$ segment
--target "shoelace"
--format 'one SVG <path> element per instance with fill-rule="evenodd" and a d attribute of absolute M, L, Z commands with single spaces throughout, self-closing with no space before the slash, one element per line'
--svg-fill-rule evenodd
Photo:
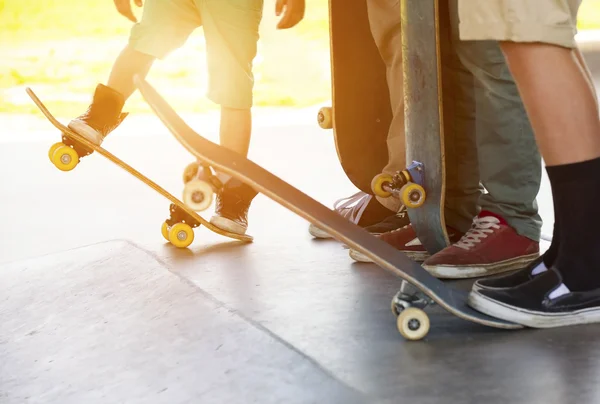
<path fill-rule="evenodd" d="M 372 195 L 367 194 L 361 191 L 349 197 L 344 198 L 337 200 L 334 204 L 334 210 L 339 214 L 353 223 L 356 224 L 358 223 L 362 215 L 368 204 L 372 198 Z"/>
<path fill-rule="evenodd" d="M 483 239 L 494 232 L 495 229 L 499 229 L 500 220 L 492 216 L 485 216 L 487 217 L 475 218 L 473 225 L 469 231 L 454 245 L 457 247 L 467 250 L 478 244 Z"/>

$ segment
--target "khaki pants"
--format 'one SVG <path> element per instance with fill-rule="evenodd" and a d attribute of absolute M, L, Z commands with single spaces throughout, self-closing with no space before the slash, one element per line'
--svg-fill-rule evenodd
<path fill-rule="evenodd" d="M 519 42 L 540 42 L 570 48 L 576 47 L 574 38 L 577 31 L 576 24 L 578 10 L 582 0 L 459 0 L 460 36 L 462 40 L 489 40 Z"/>
<path fill-rule="evenodd" d="M 385 173 L 392 174 L 406 167 L 403 88 L 402 51 L 401 23 L 400 14 L 400 0 L 366 0 L 368 16 L 372 35 L 382 58 L 386 66 L 386 72 L 391 104 L 392 118 L 387 138 L 388 156 L 388 162 L 382 171 Z M 378 201 L 392 211 L 397 212 L 400 207 L 399 199 L 393 198 L 384 199 L 377 197 Z"/>
<path fill-rule="evenodd" d="M 228 108 L 249 109 L 253 103 L 253 93 L 254 79 L 252 69 L 253 61 L 257 53 L 257 44 L 259 37 L 259 26 L 262 18 L 263 0 L 145 0 L 141 21 L 133 26 L 129 41 L 131 47 L 140 52 L 161 59 L 184 44 L 191 33 L 199 27 L 203 27 L 206 46 L 209 85 L 208 98 L 217 104 Z"/>
<path fill-rule="evenodd" d="M 447 225 L 463 232 L 468 230 L 479 209 L 491 211 L 501 216 L 520 234 L 539 241 L 541 226 L 536 200 L 541 180 L 541 160 L 529 120 L 503 55 L 496 41 L 461 41 L 459 37 L 458 1 L 470 0 L 445 0 L 441 11 L 449 14 L 449 25 L 444 23 L 443 47 L 444 103 L 446 147 L 447 188 L 445 216 Z M 384 172 L 393 172 L 406 167 L 400 5 L 399 0 L 367 0 L 372 33 L 387 68 L 390 97 L 394 115 L 388 137 L 389 160 Z M 484 4 L 496 0 L 472 0 Z"/>

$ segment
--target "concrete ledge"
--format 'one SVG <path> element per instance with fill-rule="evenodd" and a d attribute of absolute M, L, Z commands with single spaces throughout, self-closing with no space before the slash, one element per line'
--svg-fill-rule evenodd
<path fill-rule="evenodd" d="M 260 326 L 245 319 L 168 270 L 153 256 L 128 242 L 114 241 L 0 266 L 0 400 L 3 404 L 42 403 L 232 403 L 255 402 L 261 403 L 364 402 L 358 393 L 337 380 L 313 361 Z"/>

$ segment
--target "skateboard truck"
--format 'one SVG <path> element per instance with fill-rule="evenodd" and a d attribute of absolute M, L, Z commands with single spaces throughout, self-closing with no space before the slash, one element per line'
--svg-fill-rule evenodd
<path fill-rule="evenodd" d="M 183 195 L 182 199 L 185 204 L 195 211 L 199 212 L 208 209 L 211 205 L 214 198 L 214 193 L 223 188 L 223 182 L 214 174 L 212 169 L 207 165 L 199 162 L 195 162 L 190 164 L 185 168 L 183 176 L 184 186 Z"/>
<path fill-rule="evenodd" d="M 62 142 L 54 143 L 50 148 L 48 154 L 50 160 L 60 171 L 71 171 L 77 166 L 81 159 L 93 153 L 93 149 L 68 136 L 64 132 L 61 134 Z M 128 113 L 122 113 L 112 130 L 116 129 L 128 115 Z"/>
<path fill-rule="evenodd" d="M 424 165 L 414 160 L 411 165 L 404 170 L 397 172 L 393 175 L 382 173 L 374 177 L 371 184 L 371 189 L 375 195 L 383 198 L 387 198 L 394 194 L 398 196 L 403 204 L 408 208 L 418 208 L 424 204 L 426 197 L 426 192 L 422 185 L 424 182 Z"/>
<path fill-rule="evenodd" d="M 402 281 L 400 289 L 392 299 L 391 304 L 391 308 L 392 312 L 397 319 L 397 327 L 402 336 L 408 339 L 413 340 L 421 339 L 428 333 L 430 326 L 430 322 L 428 316 L 423 310 L 428 306 L 436 303 L 415 287 L 406 281 Z"/>
<path fill-rule="evenodd" d="M 161 231 L 162 234 L 165 239 L 178 248 L 185 248 L 193 242 L 194 237 L 194 233 L 192 229 L 198 227 L 200 223 L 179 207 L 172 203 L 170 206 L 170 217 L 163 223 Z"/>

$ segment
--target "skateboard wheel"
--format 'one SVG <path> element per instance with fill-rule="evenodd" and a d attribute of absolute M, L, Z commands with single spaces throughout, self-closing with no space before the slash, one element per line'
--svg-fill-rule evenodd
<path fill-rule="evenodd" d="M 212 186 L 208 183 L 204 181 L 196 179 L 193 179 L 185 184 L 183 192 L 183 202 L 191 209 L 198 212 L 208 209 L 212 204 L 214 193 Z"/>
<path fill-rule="evenodd" d="M 391 192 L 385 190 L 383 187 L 385 184 L 390 185 L 393 183 L 393 178 L 390 174 L 386 174 L 382 173 L 374 177 L 371 183 L 371 188 L 374 194 L 382 198 L 387 198 L 391 196 Z"/>
<path fill-rule="evenodd" d="M 77 153 L 74 149 L 70 147 L 65 145 L 57 146 L 52 156 L 52 162 L 59 170 L 64 171 L 69 171 L 75 168 L 79 161 L 79 157 Z"/>
<path fill-rule="evenodd" d="M 168 233 L 168 239 L 175 247 L 180 248 L 187 248 L 193 242 L 194 238 L 194 233 L 191 227 L 184 223 L 177 223 L 171 227 Z"/>
<path fill-rule="evenodd" d="M 408 183 L 401 188 L 400 193 L 400 197 L 403 204 L 408 208 L 416 208 L 420 207 L 424 204 L 426 197 L 426 193 L 424 189 L 421 185 L 413 183 Z"/>
<path fill-rule="evenodd" d="M 171 241 L 169 239 L 169 227 L 167 223 L 165 222 L 163 222 L 161 230 L 162 235 L 167 241 Z"/>
<path fill-rule="evenodd" d="M 48 152 L 48 155 L 51 162 L 53 162 L 53 156 L 54 152 L 60 147 L 65 145 L 61 142 L 57 142 L 51 146 Z"/>
<path fill-rule="evenodd" d="M 414 307 L 411 307 L 401 311 L 397 319 L 397 327 L 401 335 L 408 340 L 421 340 L 426 336 L 430 328 L 430 321 L 426 313 L 422 310 Z"/>
<path fill-rule="evenodd" d="M 333 125 L 332 108 L 328 107 L 324 107 L 319 110 L 317 119 L 318 121 L 319 126 L 323 129 L 332 129 Z"/>
<path fill-rule="evenodd" d="M 194 162 L 187 165 L 184 170 L 183 177 L 183 181 L 185 185 L 187 183 L 196 177 L 200 168 L 200 164 L 198 162 Z"/>

